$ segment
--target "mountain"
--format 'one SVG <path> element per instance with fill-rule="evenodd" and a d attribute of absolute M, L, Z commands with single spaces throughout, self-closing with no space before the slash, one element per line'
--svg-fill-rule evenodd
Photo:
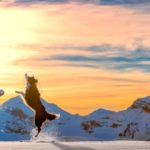
<path fill-rule="evenodd" d="M 41 100 L 48 112 L 58 113 L 62 116 L 60 118 L 54 121 L 50 122 L 51 121 L 46 121 L 41 134 L 45 135 L 54 135 L 58 137 L 69 138 L 69 139 L 74 138 L 86 139 L 91 140 L 105 140 L 124 139 L 149 140 L 150 138 L 150 97 L 146 97 L 144 98 L 138 99 L 127 109 L 122 111 L 116 112 L 111 111 L 103 109 L 99 109 L 91 113 L 86 116 L 74 115 L 67 112 L 56 105 L 49 103 L 42 99 Z M 35 126 L 34 125 L 34 113 L 27 107 L 19 96 L 17 96 L 7 101 L 0 106 L 0 141 L 29 140 L 33 138 Z"/>
<path fill-rule="evenodd" d="M 104 109 L 99 109 L 95 111 L 86 116 L 86 118 L 91 119 L 91 118 L 94 119 L 98 120 L 104 118 L 113 114 L 114 112 L 115 114 L 115 112 Z"/>

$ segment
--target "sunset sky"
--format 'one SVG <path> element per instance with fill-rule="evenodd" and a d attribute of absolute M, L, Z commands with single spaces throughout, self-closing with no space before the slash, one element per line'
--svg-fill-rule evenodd
<path fill-rule="evenodd" d="M 84 115 L 89 113 L 99 108 L 103 108 L 117 111 L 128 108 L 136 98 L 150 95 L 150 7 L 149 0 L 49 0 L 40 2 L 35 0 L 0 0 L 0 7 L 0 88 L 5 90 L 5 94 L 0 100 L 1 104 L 10 98 L 16 96 L 14 90 L 25 90 L 25 85 L 24 74 L 27 73 L 35 75 L 39 81 L 39 89 L 43 98 L 52 103 L 54 103 L 71 113 L 77 113 Z"/>

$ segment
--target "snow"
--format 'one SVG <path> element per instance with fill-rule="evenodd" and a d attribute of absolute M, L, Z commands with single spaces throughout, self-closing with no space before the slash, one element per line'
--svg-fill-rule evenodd
<path fill-rule="evenodd" d="M 140 98 L 135 101 L 139 101 L 137 102 L 141 101 L 144 101 L 148 103 L 150 103 L 150 96 L 148 96 L 144 98 Z"/>
<path fill-rule="evenodd" d="M 60 141 L 52 142 L 37 142 L 31 141 L 27 142 L 23 141 L 24 142 L 0 142 L 0 149 L 3 150 L 40 150 L 49 150 L 47 149 L 56 150 L 149 150 L 150 146 L 150 144 L 149 142 L 137 141 L 103 141 L 99 142 L 95 141 L 95 142 L 90 141 L 80 142 L 58 142 Z"/>
<path fill-rule="evenodd" d="M 146 140 L 150 140 L 150 97 L 141 98 L 136 100 L 129 108 L 123 111 L 115 112 L 104 109 L 99 109 L 93 112 L 86 116 L 74 115 L 67 112 L 56 105 L 51 103 L 46 102 L 44 99 L 41 99 L 43 104 L 48 112 L 60 114 L 61 117 L 59 119 L 52 121 L 47 121 L 43 126 L 42 131 L 39 136 L 43 137 L 48 137 L 48 141 L 51 135 L 67 139 L 98 140 L 108 140 L 125 139 Z M 33 139 L 34 135 L 36 134 L 35 127 L 33 119 L 34 113 L 26 106 L 21 98 L 19 96 L 12 98 L 0 106 L 0 141 L 10 141 L 29 140 Z"/>
<path fill-rule="evenodd" d="M 113 114 L 114 112 L 115 114 L 115 112 L 104 109 L 99 109 L 95 111 L 86 116 L 86 118 L 100 119 L 105 117 L 105 118 Z"/>

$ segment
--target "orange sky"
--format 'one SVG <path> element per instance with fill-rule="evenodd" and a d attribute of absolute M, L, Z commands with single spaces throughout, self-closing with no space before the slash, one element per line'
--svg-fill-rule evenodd
<path fill-rule="evenodd" d="M 150 22 L 149 18 L 150 16 L 149 12 L 144 12 L 139 9 L 121 6 L 82 4 L 71 3 L 69 4 L 46 4 L 24 5 L 2 5 L 0 9 L 0 51 L 1 61 L 0 66 L 1 70 L 0 77 L 0 87 L 5 90 L 5 96 L 1 97 L 1 103 L 16 95 L 13 91 L 23 89 L 24 91 L 24 73 L 34 74 L 39 80 L 39 88 L 43 98 L 58 105 L 64 109 L 72 113 L 79 113 L 84 115 L 98 108 L 104 108 L 114 110 L 119 110 L 127 108 L 136 98 L 149 95 L 150 91 L 150 74 L 149 59 L 148 55 L 150 50 L 149 46 L 150 40 L 150 30 L 149 26 Z"/>

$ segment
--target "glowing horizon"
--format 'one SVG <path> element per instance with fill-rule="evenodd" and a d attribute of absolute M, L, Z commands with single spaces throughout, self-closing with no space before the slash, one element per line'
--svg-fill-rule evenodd
<path fill-rule="evenodd" d="M 117 111 L 129 107 L 135 99 L 149 95 L 150 76 L 150 46 L 149 48 L 150 41 L 149 34 L 150 36 L 149 20 L 150 14 L 145 4 L 126 7 L 122 5 L 101 5 L 89 3 L 85 4 L 75 3 L 40 3 L 24 5 L 24 4 L 9 3 L 1 5 L 0 12 L 1 25 L 0 28 L 0 49 L 1 61 L 0 66 L 1 70 L 0 77 L 0 87 L 4 89 L 6 93 L 1 99 L 0 103 L 4 102 L 10 98 L 16 96 L 14 90 L 24 90 L 24 73 L 34 74 L 39 81 L 39 88 L 41 92 L 41 96 L 49 102 L 54 103 L 66 110 L 72 113 L 79 113 L 83 115 L 87 114 L 99 108 L 104 108 Z"/>

